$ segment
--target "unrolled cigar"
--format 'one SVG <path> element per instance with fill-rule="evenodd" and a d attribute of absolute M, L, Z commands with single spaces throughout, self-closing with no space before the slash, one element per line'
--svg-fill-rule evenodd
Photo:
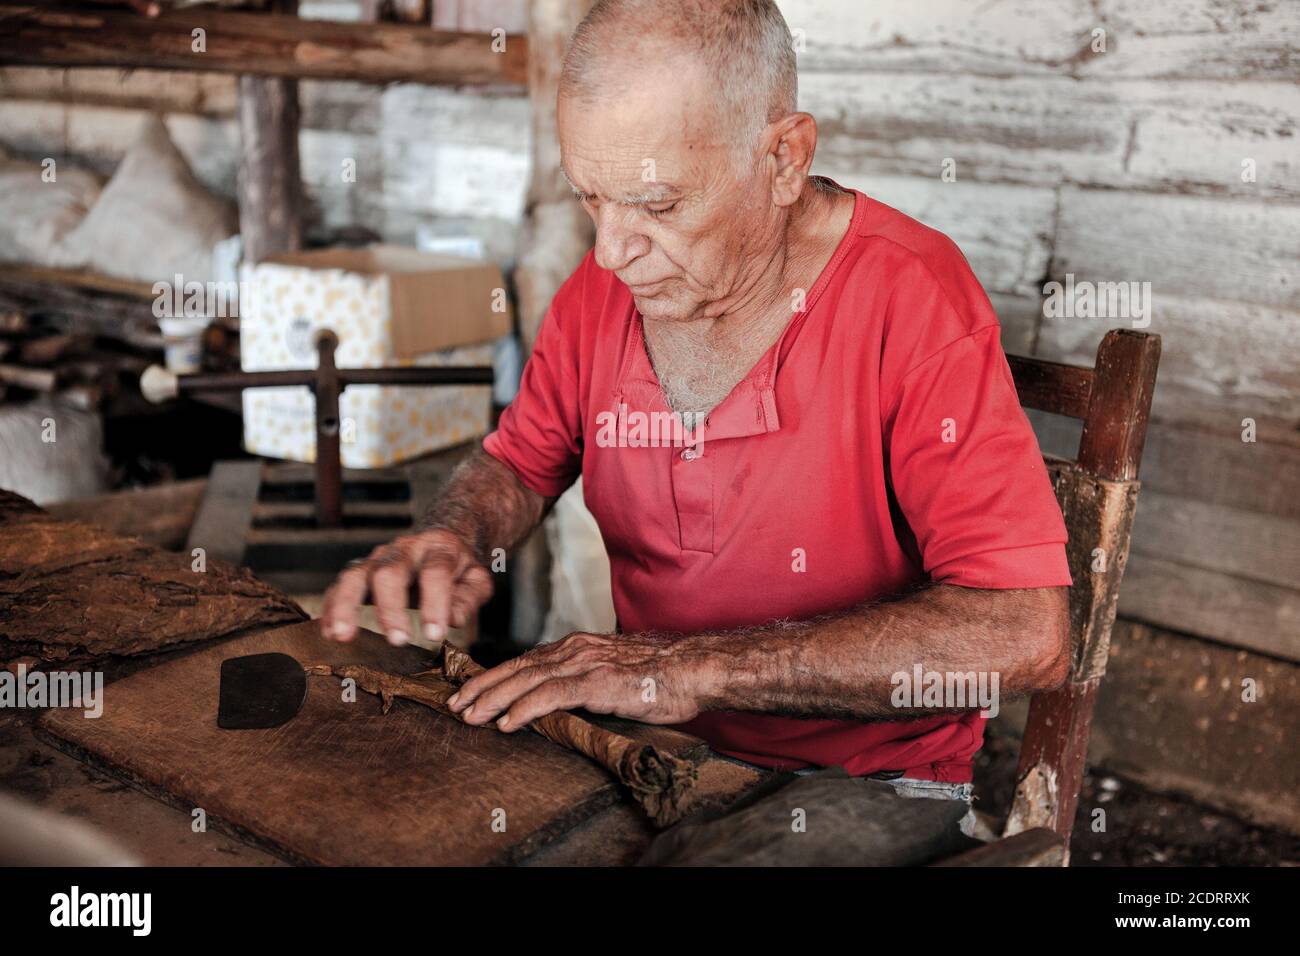
<path fill-rule="evenodd" d="M 529 728 L 560 745 L 583 754 L 606 768 L 631 791 L 632 795 L 658 826 L 665 827 L 679 820 L 686 810 L 686 794 L 694 787 L 697 777 L 696 764 L 591 723 L 567 711 L 557 711 L 530 722 Z M 458 685 L 485 671 L 463 651 L 446 643 L 443 649 L 443 669 L 448 681 Z"/>
<path fill-rule="evenodd" d="M 456 687 L 431 672 L 425 672 L 410 676 L 397 675 L 362 665 L 352 664 L 333 665 L 321 663 L 305 665 L 307 675 L 335 676 L 341 679 L 353 679 L 362 690 L 380 696 L 382 703 L 382 712 L 387 715 L 395 698 L 404 698 L 424 705 L 450 716 L 456 716 L 446 705 L 446 701 L 456 692 Z"/>

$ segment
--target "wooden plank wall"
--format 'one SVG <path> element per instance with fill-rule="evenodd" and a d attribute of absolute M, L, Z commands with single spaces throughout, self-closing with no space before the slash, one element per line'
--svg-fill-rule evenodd
<path fill-rule="evenodd" d="M 1162 0 L 1140 4 L 1075 0 L 1017 0 L 981 5 L 943 0 L 862 4 L 839 0 L 787 0 L 780 5 L 805 50 L 800 58 L 802 106 L 820 119 L 819 168 L 947 232 L 961 245 L 1002 317 L 1007 350 L 1089 364 L 1107 327 L 1134 324 L 1127 318 L 1044 318 L 1042 289 L 1047 281 L 1151 282 L 1150 330 L 1163 336 L 1164 348 L 1130 561 L 1121 595 L 1121 613 L 1156 625 L 1300 661 L 1300 130 L 1300 4 L 1261 5 L 1243 0 Z M 1071 454 L 1079 431 L 1062 420 L 1034 417 L 1046 450 Z M 1241 440 L 1246 417 L 1256 422 L 1256 442 Z M 955 182 L 942 178 L 945 159 L 954 161 Z M 1093 51 L 1097 30 L 1104 30 L 1105 52 Z M 1254 182 L 1242 178 L 1246 160 L 1253 161 Z"/>
<path fill-rule="evenodd" d="M 1164 336 L 1164 351 L 1122 613 L 1156 625 L 1300 661 L 1300 117 L 1300 4 L 1225 0 L 1011 0 L 984 6 L 953 0 L 783 0 L 780 4 L 800 46 L 801 105 L 818 117 L 821 133 L 817 169 L 944 230 L 961 245 L 1001 314 L 1007 350 L 1088 364 L 1104 331 L 1128 318 L 1043 318 L 1043 285 L 1050 281 L 1151 282 L 1151 330 Z M 481 235 L 494 256 L 509 264 L 528 180 L 527 100 L 520 94 L 303 82 L 302 163 L 317 227 L 365 225 L 393 241 L 411 241 L 418 226 Z M 76 156 L 111 171 L 144 110 L 163 110 L 173 135 L 204 181 L 233 198 L 237 140 L 232 80 L 214 76 L 9 68 L 0 71 L 0 143 L 27 156 Z M 524 33 L 524 0 L 472 3 L 449 0 L 433 5 L 437 26 Z M 1061 420 L 1035 418 L 1046 450 L 1068 454 L 1077 432 Z M 301 4 L 303 16 L 360 17 L 361 0 L 320 0 Z M 1246 418 L 1255 421 L 1255 442 L 1241 440 Z M 342 176 L 347 161 L 355 161 L 356 182 Z M 951 159 L 955 181 L 944 181 L 944 162 Z"/>

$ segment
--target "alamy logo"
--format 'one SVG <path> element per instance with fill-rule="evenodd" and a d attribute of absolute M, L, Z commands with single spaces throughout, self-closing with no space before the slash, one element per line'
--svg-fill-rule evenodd
<path fill-rule="evenodd" d="M 103 711 L 103 672 L 92 672 L 34 671 L 29 674 L 24 664 L 19 664 L 15 671 L 0 670 L 0 709 L 13 708 L 80 708 L 84 710 L 84 716 L 91 719 L 99 718 Z"/>
<path fill-rule="evenodd" d="M 248 283 L 240 281 L 187 281 L 178 272 L 172 282 L 162 281 L 155 282 L 151 288 L 154 297 L 152 311 L 155 318 L 184 317 L 223 318 L 237 316 L 241 299 L 247 303 L 250 299 Z"/>
<path fill-rule="evenodd" d="M 1064 283 L 1049 281 L 1043 287 L 1044 299 L 1041 312 L 1045 318 L 1090 318 L 1129 319 L 1134 329 L 1145 329 L 1152 323 L 1152 283 L 1132 281 L 1108 282 L 1075 281 L 1074 273 L 1067 273 Z"/>
<path fill-rule="evenodd" d="M 926 671 L 917 663 L 911 674 L 901 671 L 893 674 L 890 679 L 894 689 L 890 695 L 893 707 L 915 709 L 928 708 L 949 710 L 981 708 L 980 717 L 995 718 L 999 711 L 999 672 L 948 672 Z"/>
<path fill-rule="evenodd" d="M 73 885 L 68 893 L 56 893 L 51 898 L 50 924 L 55 927 L 131 927 L 134 936 L 149 936 L 151 929 L 151 893 L 82 893 L 77 885 Z"/>
<path fill-rule="evenodd" d="M 692 426 L 687 424 L 681 413 L 665 411 L 647 412 L 629 409 L 625 403 L 620 403 L 617 412 L 608 410 L 597 413 L 595 420 L 597 428 L 595 439 L 598 448 L 684 447 L 695 451 L 691 457 L 698 457 L 703 454 L 705 423 L 703 417 L 696 418 Z"/>

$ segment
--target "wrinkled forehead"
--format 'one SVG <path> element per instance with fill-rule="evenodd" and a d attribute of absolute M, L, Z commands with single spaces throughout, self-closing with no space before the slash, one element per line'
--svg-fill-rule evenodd
<path fill-rule="evenodd" d="M 682 58 L 641 65 L 628 64 L 624 70 L 609 74 L 618 67 L 606 67 L 602 72 L 609 80 L 581 93 L 560 90 L 557 118 L 563 170 L 578 189 L 591 192 L 633 188 L 636 184 L 661 183 L 688 184 L 714 178 L 718 167 L 727 166 L 735 152 L 729 137 L 731 125 L 705 69 Z"/>

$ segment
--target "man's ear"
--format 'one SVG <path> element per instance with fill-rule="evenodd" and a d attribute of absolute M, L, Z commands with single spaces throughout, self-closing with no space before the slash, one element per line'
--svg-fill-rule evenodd
<path fill-rule="evenodd" d="M 774 175 L 772 185 L 774 203 L 779 206 L 789 206 L 794 204 L 802 193 L 814 156 L 818 131 L 814 117 L 807 113 L 800 112 L 791 114 L 770 125 L 767 131 L 770 145 L 769 154 L 774 162 Z"/>

